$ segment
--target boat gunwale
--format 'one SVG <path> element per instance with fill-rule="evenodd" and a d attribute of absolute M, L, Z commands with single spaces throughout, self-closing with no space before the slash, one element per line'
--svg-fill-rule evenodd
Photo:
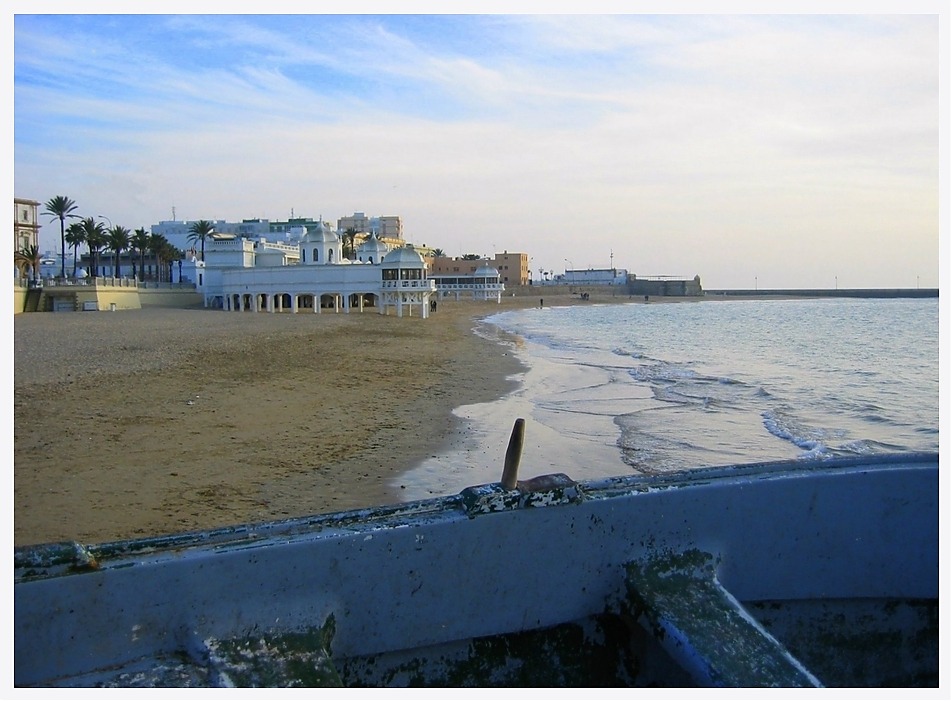
<path fill-rule="evenodd" d="M 18 583 L 105 569 L 128 567 L 143 561 L 183 555 L 190 551 L 199 552 L 242 549 L 411 527 L 449 519 L 483 517 L 482 513 L 467 513 L 464 496 L 468 492 L 490 488 L 505 491 L 498 482 L 466 488 L 458 494 L 387 505 L 164 535 L 87 544 L 71 541 L 23 546 L 14 548 L 14 582 Z M 911 452 L 806 460 L 798 459 L 702 467 L 681 471 L 648 475 L 628 475 L 575 482 L 582 501 L 613 499 L 652 491 L 706 485 L 723 480 L 725 484 L 738 479 L 781 479 L 822 472 L 898 469 L 912 465 L 939 463 L 939 453 Z M 509 510 L 520 508 L 517 500 L 511 500 Z"/>

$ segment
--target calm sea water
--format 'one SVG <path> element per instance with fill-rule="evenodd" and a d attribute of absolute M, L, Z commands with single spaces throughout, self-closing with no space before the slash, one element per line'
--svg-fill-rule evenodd
<path fill-rule="evenodd" d="M 578 480 L 635 473 L 649 474 L 705 466 L 799 458 L 813 460 L 846 455 L 939 450 L 939 307 L 937 299 L 819 299 L 811 300 L 753 300 L 553 307 L 507 312 L 491 317 L 480 332 L 491 335 L 503 330 L 518 337 L 512 348 L 528 366 L 514 395 L 490 404 L 462 407 L 456 412 L 468 421 L 469 447 L 461 453 L 435 457 L 403 479 L 408 498 L 454 493 L 467 485 L 498 481 L 513 420 L 518 416 L 526 418 L 526 441 L 519 477 L 561 471 Z"/>

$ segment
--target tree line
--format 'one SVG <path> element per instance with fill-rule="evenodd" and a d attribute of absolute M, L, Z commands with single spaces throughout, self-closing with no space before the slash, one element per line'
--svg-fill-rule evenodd
<path fill-rule="evenodd" d="M 82 217 L 76 213 L 78 207 L 75 201 L 64 195 L 57 195 L 46 202 L 42 214 L 60 222 L 61 264 L 59 278 L 67 278 L 65 252 L 68 245 L 73 251 L 72 277 L 76 277 L 79 267 L 79 248 L 85 246 L 88 252 L 89 265 L 85 272 L 92 277 L 98 277 L 101 256 L 112 255 L 114 276 L 121 277 L 120 256 L 125 251 L 132 253 L 131 276 L 145 280 L 146 255 L 151 255 L 156 265 L 155 280 L 162 281 L 172 279 L 172 264 L 185 258 L 185 252 L 172 245 L 164 235 L 152 233 L 141 227 L 132 231 L 125 226 L 112 224 L 108 227 L 94 217 Z M 23 278 L 30 270 L 33 282 L 38 281 L 42 255 L 38 245 L 31 244 L 15 253 L 15 262 Z M 205 242 L 215 232 L 212 223 L 202 220 L 192 224 L 189 229 L 189 241 L 201 244 L 201 259 L 204 260 Z M 73 220 L 67 227 L 67 220 Z"/>

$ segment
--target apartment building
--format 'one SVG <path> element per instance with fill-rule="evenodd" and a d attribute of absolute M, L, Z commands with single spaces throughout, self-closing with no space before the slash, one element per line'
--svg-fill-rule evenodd
<path fill-rule="evenodd" d="M 506 285 L 510 287 L 515 286 L 528 285 L 530 281 L 529 258 L 528 253 L 511 253 L 506 251 L 494 255 L 493 265 L 499 272 L 501 281 Z"/>
<path fill-rule="evenodd" d="M 337 222 L 337 231 L 340 235 L 351 229 L 358 233 L 354 243 L 359 244 L 367 240 L 372 234 L 392 249 L 401 248 L 405 245 L 402 220 L 400 216 L 378 216 L 370 217 L 362 212 L 355 212 L 353 215 L 339 218 Z"/>

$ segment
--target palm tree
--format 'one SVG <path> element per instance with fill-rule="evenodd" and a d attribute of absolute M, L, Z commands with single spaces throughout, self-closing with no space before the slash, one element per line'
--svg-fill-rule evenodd
<path fill-rule="evenodd" d="M 184 257 L 184 253 L 166 240 L 164 240 L 157 252 L 158 264 L 163 267 L 167 264 L 168 268 L 168 280 L 171 285 L 173 275 L 173 264 L 176 260 L 180 260 Z"/>
<path fill-rule="evenodd" d="M 167 258 L 169 265 L 169 281 L 171 284 L 173 276 L 172 271 L 174 262 L 179 261 L 179 272 L 181 278 L 181 262 L 185 257 L 185 252 L 170 244 L 169 245 L 167 253 Z"/>
<path fill-rule="evenodd" d="M 61 226 L 61 277 L 65 279 L 65 218 L 77 218 L 79 216 L 71 213 L 77 208 L 76 202 L 65 196 L 61 195 L 57 195 L 45 203 L 45 213 L 59 219 Z"/>
<path fill-rule="evenodd" d="M 431 251 L 431 256 L 434 257 L 445 257 L 445 252 L 440 248 L 436 248 Z"/>
<path fill-rule="evenodd" d="M 143 228 L 139 228 L 134 231 L 130 241 L 130 245 L 131 249 L 139 252 L 139 278 L 144 280 L 144 260 L 145 254 L 149 247 L 150 233 Z M 135 268 L 133 274 L 135 277 Z"/>
<path fill-rule="evenodd" d="M 128 249 L 130 242 L 130 229 L 119 225 L 115 225 L 109 231 L 107 237 L 108 248 L 114 252 L 114 277 L 121 277 L 120 270 L 120 255 L 121 251 Z"/>
<path fill-rule="evenodd" d="M 205 245 L 205 241 L 214 231 L 214 227 L 213 223 L 205 220 L 200 220 L 192 224 L 189 228 L 189 232 L 188 241 L 192 243 L 200 242 L 201 246 L 201 258 L 204 262 Z"/>
<path fill-rule="evenodd" d="M 100 250 L 106 246 L 108 240 L 103 224 L 90 216 L 82 220 L 82 224 L 85 242 L 89 250 L 91 265 L 90 273 L 93 278 L 97 277 L 98 273 L 98 258 Z"/>
<path fill-rule="evenodd" d="M 34 284 L 37 282 L 41 263 L 42 257 L 39 247 L 35 244 L 30 244 L 27 246 L 15 253 L 15 263 L 20 270 L 22 276 L 26 268 L 30 268 L 32 272 L 32 280 Z"/>
<path fill-rule="evenodd" d="M 171 245 L 164 235 L 153 233 L 149 236 L 148 249 L 156 259 L 156 280 L 161 282 L 161 268 L 163 260 L 162 257 Z"/>
<path fill-rule="evenodd" d="M 345 243 L 348 242 L 343 249 L 343 253 L 346 258 L 353 259 L 355 258 L 355 240 L 358 232 L 355 228 L 351 227 L 344 231 L 344 239 Z M 349 248 L 349 254 L 348 251 L 348 246 Z"/>
<path fill-rule="evenodd" d="M 65 235 L 65 242 L 73 248 L 73 276 L 75 279 L 78 263 L 78 250 L 79 246 L 85 243 L 85 235 L 83 225 L 79 222 L 73 222 L 67 229 Z"/>
<path fill-rule="evenodd" d="M 28 277 L 28 270 L 32 267 L 30 263 L 28 254 L 23 250 L 16 250 L 14 253 L 14 260 L 15 266 L 18 272 L 18 278 L 24 278 Z"/>

